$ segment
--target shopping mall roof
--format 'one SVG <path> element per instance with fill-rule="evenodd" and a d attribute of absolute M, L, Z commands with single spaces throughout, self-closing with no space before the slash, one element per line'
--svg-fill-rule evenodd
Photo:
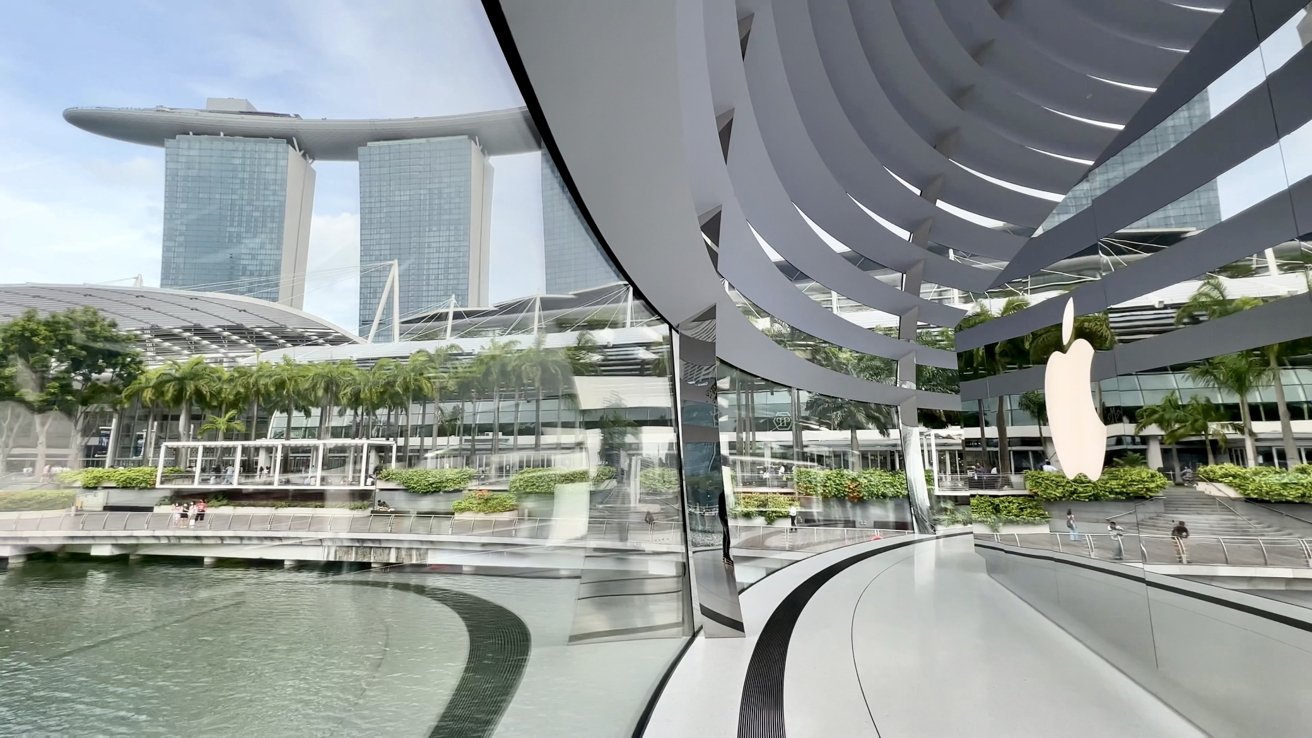
<path fill-rule="evenodd" d="M 540 149 L 540 140 L 526 107 L 451 116 L 392 119 L 304 119 L 297 115 L 248 110 L 183 109 L 159 106 L 154 108 L 75 107 L 63 111 L 66 121 L 89 132 L 119 140 L 160 147 L 168 140 L 184 135 L 200 135 L 282 139 L 317 160 L 355 161 L 360 147 L 373 142 L 459 136 L 474 137 L 488 155 L 528 153 Z"/>
<path fill-rule="evenodd" d="M 28 283 L 0 285 L 0 322 L 14 318 L 30 308 L 46 314 L 83 306 L 93 307 L 115 322 L 120 329 L 140 335 L 147 364 L 199 355 L 218 361 L 231 361 L 263 351 L 300 346 L 325 346 L 359 343 L 363 340 L 346 330 L 303 311 L 264 300 L 236 295 L 143 287 Z"/>

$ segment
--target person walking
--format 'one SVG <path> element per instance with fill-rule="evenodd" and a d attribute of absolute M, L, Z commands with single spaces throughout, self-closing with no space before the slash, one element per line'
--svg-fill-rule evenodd
<path fill-rule="evenodd" d="M 1066 527 L 1069 533 L 1069 539 L 1072 541 L 1076 541 L 1081 540 L 1081 535 L 1078 529 L 1077 523 L 1072 509 L 1068 509 L 1066 515 Z"/>
<path fill-rule="evenodd" d="M 204 522 L 206 516 L 207 504 L 205 499 L 202 499 L 196 503 L 193 511 L 192 522 L 193 527 L 197 524 Z"/>
<path fill-rule="evenodd" d="M 797 518 L 799 511 L 799 509 L 796 503 L 792 503 L 789 507 L 788 512 L 790 519 L 790 525 L 795 528 L 797 524 Z"/>
<path fill-rule="evenodd" d="M 1183 520 L 1177 520 L 1175 526 L 1171 531 L 1171 535 L 1178 559 L 1179 563 L 1187 563 L 1187 553 L 1185 541 L 1190 535 L 1189 531 Z"/>
<path fill-rule="evenodd" d="M 181 503 L 175 501 L 172 507 L 172 517 L 170 523 L 170 527 L 182 527 L 182 520 L 184 519 L 183 508 Z"/>
<path fill-rule="evenodd" d="M 189 502 L 183 502 L 180 509 L 179 516 L 179 527 L 183 527 L 184 525 L 189 526 L 190 510 L 191 506 Z"/>
<path fill-rule="evenodd" d="M 1124 560 L 1124 554 L 1123 538 L 1125 530 L 1116 520 L 1108 519 L 1108 529 L 1109 535 L 1112 541 L 1116 546 L 1116 553 L 1113 560 Z"/>

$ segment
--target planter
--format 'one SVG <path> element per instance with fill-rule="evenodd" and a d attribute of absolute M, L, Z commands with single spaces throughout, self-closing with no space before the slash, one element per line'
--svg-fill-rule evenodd
<path fill-rule="evenodd" d="M 514 521 L 519 517 L 519 513 L 515 510 L 505 512 L 491 513 L 459 512 L 454 514 L 454 520 L 468 520 L 477 521 L 482 520 L 493 521 Z"/>
<path fill-rule="evenodd" d="M 765 517 L 761 516 L 753 517 L 737 517 L 732 520 L 739 525 L 763 526 L 778 527 L 790 527 L 791 523 L 790 519 L 786 516 L 776 520 L 771 523 L 767 523 Z"/>
<path fill-rule="evenodd" d="M 99 492 L 104 493 L 103 508 L 108 509 L 123 509 L 128 508 L 144 510 L 152 510 L 161 498 L 169 496 L 167 492 L 157 489 L 132 489 L 102 488 Z"/>
<path fill-rule="evenodd" d="M 972 529 L 974 534 L 991 534 L 996 533 L 1009 535 L 1013 534 L 1022 535 L 1046 535 L 1051 532 L 1048 523 L 1008 524 L 1002 524 L 996 532 L 983 523 L 974 523 Z"/>
<path fill-rule="evenodd" d="M 829 523 L 838 523 L 848 527 L 903 528 L 911 522 L 907 498 L 893 498 L 854 502 L 840 498 L 820 498 L 819 521 Z"/>
<path fill-rule="evenodd" d="M 427 494 L 417 494 L 401 489 L 391 489 L 387 490 L 379 489 L 376 496 L 376 501 L 385 502 L 392 508 L 399 511 L 427 513 L 452 513 L 452 504 L 464 496 L 464 491 Z"/>

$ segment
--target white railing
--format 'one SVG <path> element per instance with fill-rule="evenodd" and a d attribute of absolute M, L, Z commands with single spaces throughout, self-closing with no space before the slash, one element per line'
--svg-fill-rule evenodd
<path fill-rule="evenodd" d="M 1312 569 L 1312 539 L 1292 537 L 1225 536 L 1193 535 L 1181 540 L 1168 535 L 1126 532 L 1119 540 L 1107 533 L 1081 534 L 1073 538 L 1068 532 L 1028 533 L 976 533 L 976 540 L 986 540 L 1023 547 L 1054 551 L 1099 559 L 1151 564 L 1181 564 Z"/>

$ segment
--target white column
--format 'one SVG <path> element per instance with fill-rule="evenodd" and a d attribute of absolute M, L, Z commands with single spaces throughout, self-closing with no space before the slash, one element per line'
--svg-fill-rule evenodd
<path fill-rule="evenodd" d="M 314 486 L 321 486 L 326 445 L 321 443 L 316 446 L 315 461 L 315 469 Z"/>
<path fill-rule="evenodd" d="M 197 449 L 196 463 L 194 475 L 194 485 L 200 485 L 201 472 L 204 456 L 204 447 L 200 445 Z"/>
<path fill-rule="evenodd" d="M 1157 436 L 1150 436 L 1146 438 L 1147 446 L 1146 461 L 1149 468 L 1154 470 L 1164 466 L 1162 454 L 1161 441 L 1161 437 Z"/>
<path fill-rule="evenodd" d="M 235 446 L 234 470 L 233 475 L 228 481 L 230 484 L 237 485 L 241 474 L 242 452 L 242 446 L 239 444 Z"/>
<path fill-rule="evenodd" d="M 277 444 L 274 448 L 272 471 L 273 475 L 272 486 L 278 486 L 280 481 L 281 463 L 283 454 L 282 453 L 283 447 Z"/>

